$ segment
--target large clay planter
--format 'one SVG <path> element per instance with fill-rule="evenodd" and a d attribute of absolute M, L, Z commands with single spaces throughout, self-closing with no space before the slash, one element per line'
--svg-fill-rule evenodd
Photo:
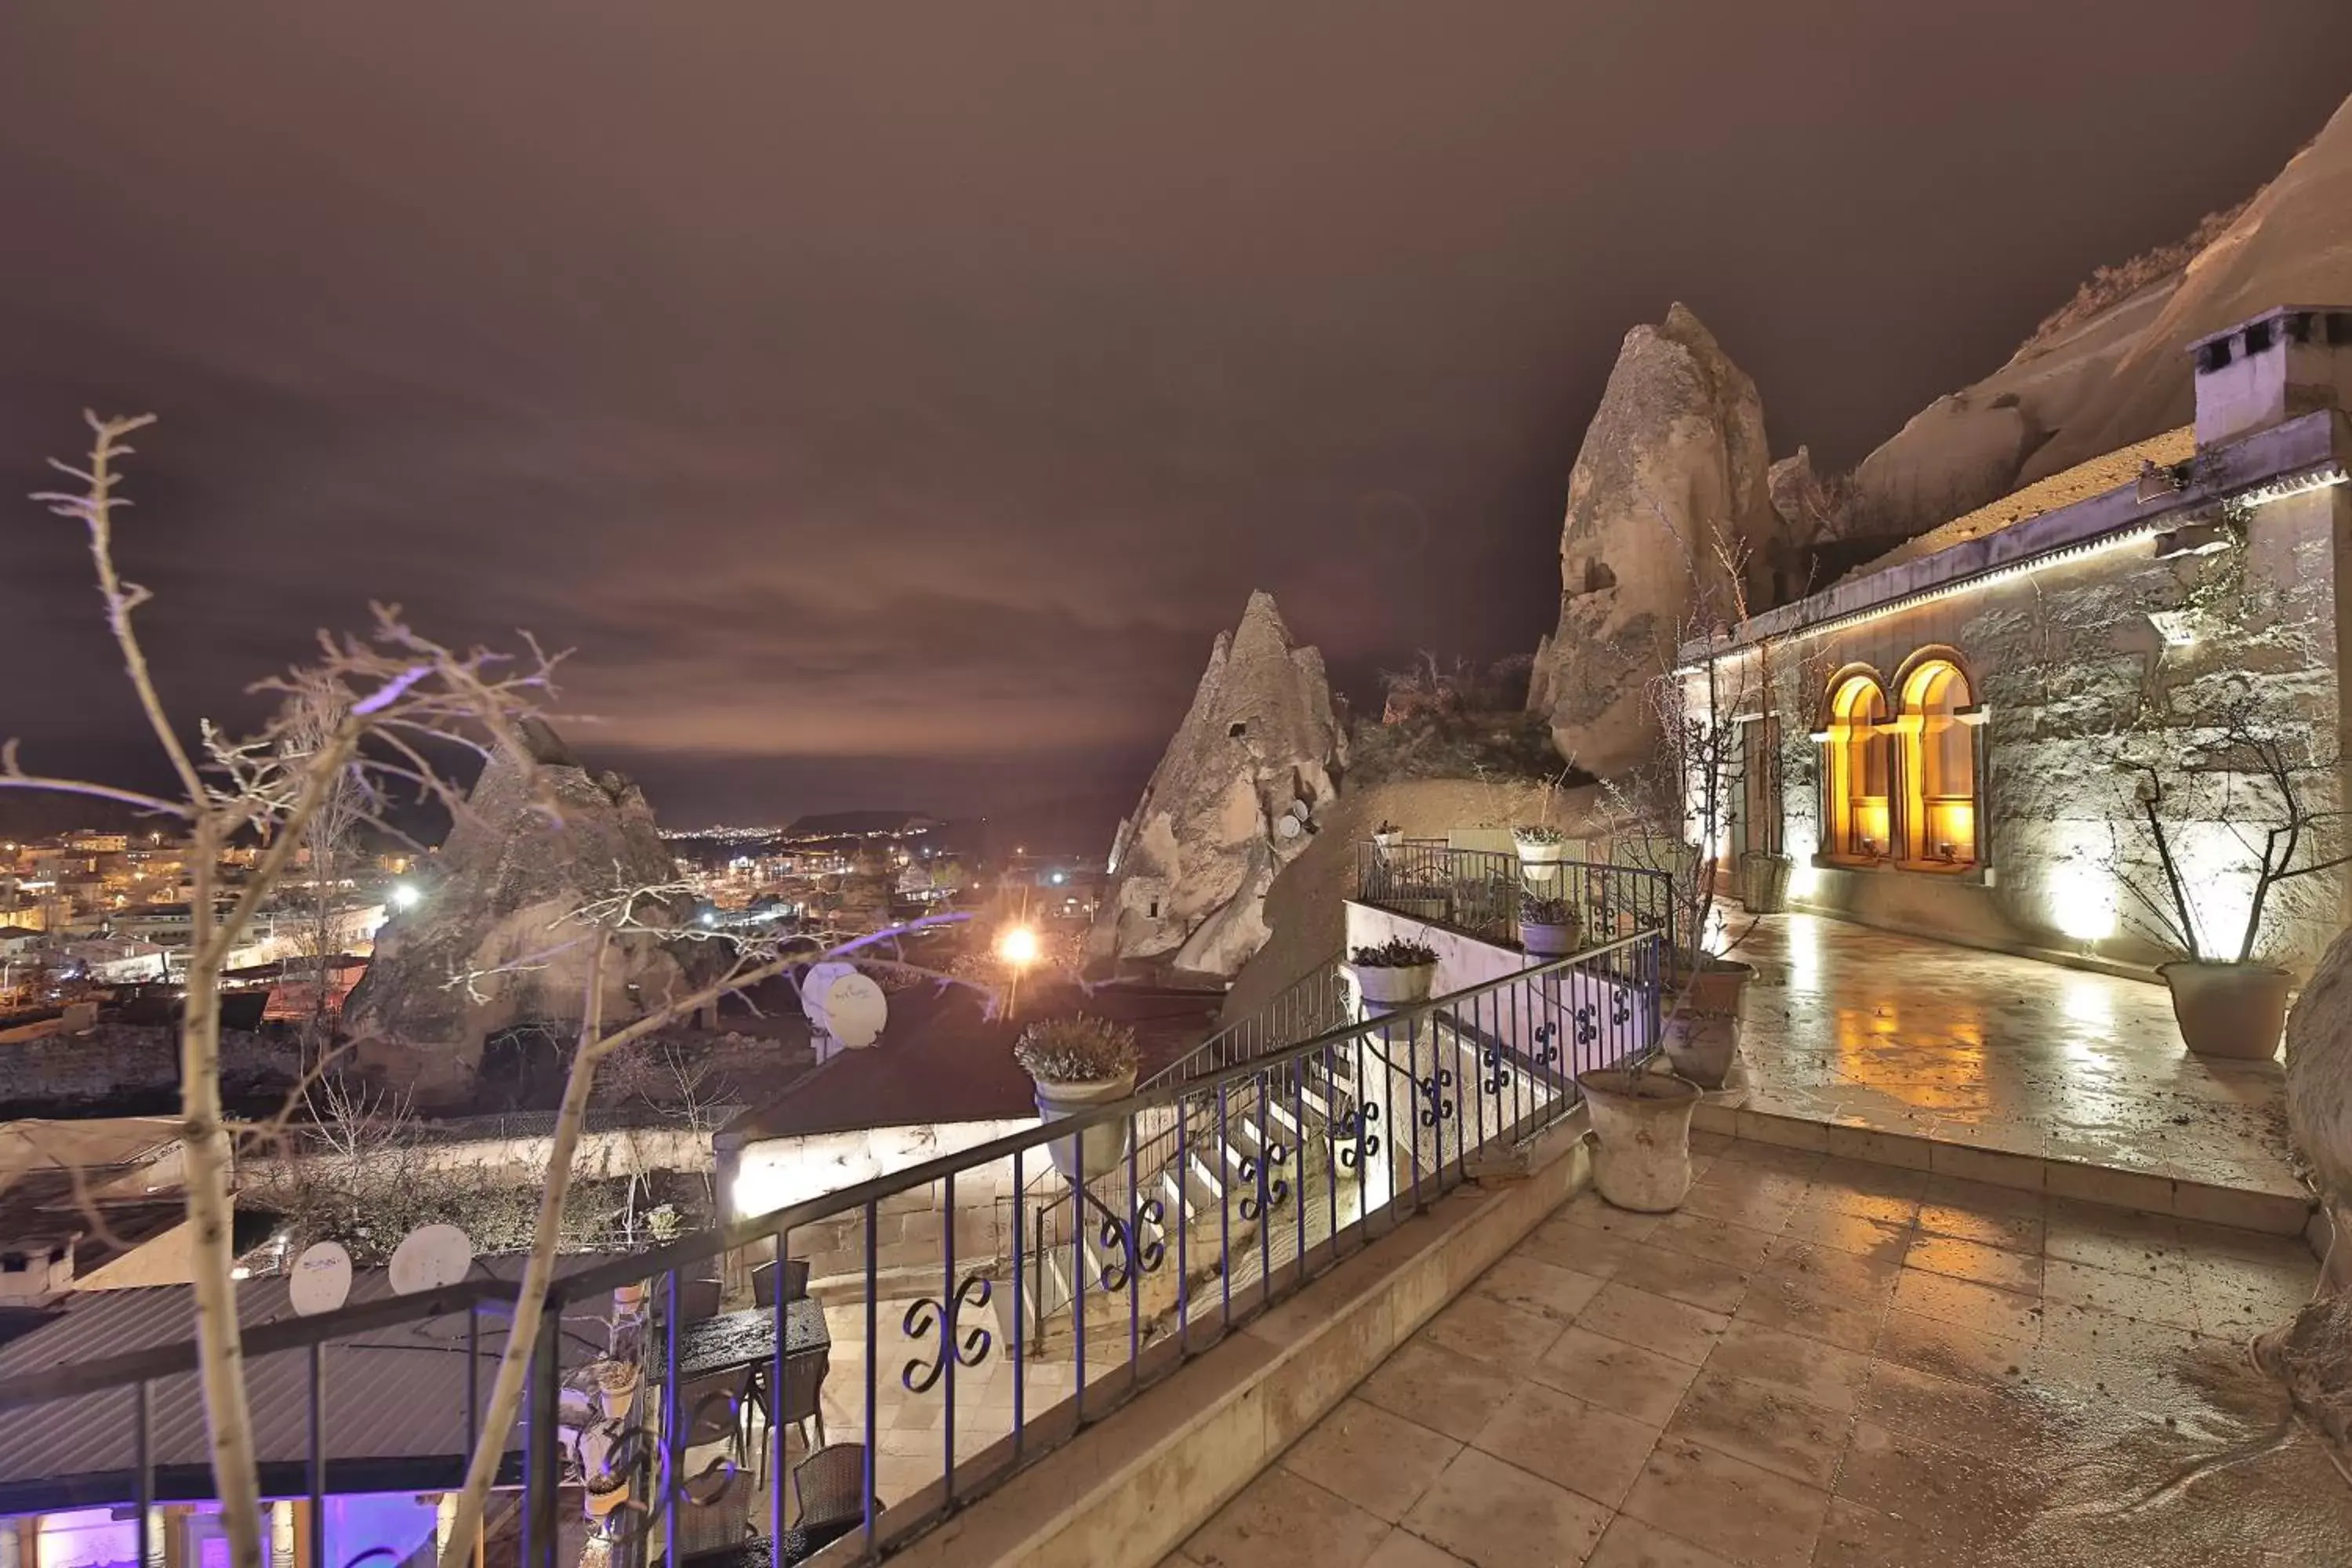
<path fill-rule="evenodd" d="M 1404 966 L 1350 965 L 1346 966 L 1360 1002 L 1368 1013 L 1378 1017 L 1431 998 L 1435 974 L 1435 963 Z"/>
<path fill-rule="evenodd" d="M 1551 867 L 1565 862 L 1569 847 L 1564 840 L 1536 842 L 1514 837 L 1514 846 L 1523 868 Z"/>
<path fill-rule="evenodd" d="M 1742 879 L 1742 902 L 1749 914 L 1773 914 L 1786 910 L 1794 862 L 1792 857 L 1759 852 L 1743 856 L 1741 863 Z"/>
<path fill-rule="evenodd" d="M 1075 1137 L 1057 1138 L 1048 1145 L 1054 1163 L 1065 1177 L 1077 1184 L 1097 1180 L 1118 1169 L 1127 1153 L 1129 1124 L 1124 1120 L 1114 1120 L 1085 1129 Z M 1132 1068 L 1118 1078 L 1084 1082 L 1050 1082 L 1034 1079 L 1035 1102 L 1045 1121 L 1083 1114 L 1096 1107 L 1126 1099 L 1133 1093 L 1138 1073 Z"/>
<path fill-rule="evenodd" d="M 1523 952 L 1529 957 L 1557 957 L 1568 955 L 1575 951 L 1579 930 L 1574 922 L 1549 923 L 1522 921 L 1517 926 Z"/>
<path fill-rule="evenodd" d="M 1664 1022 L 1662 1046 L 1676 1074 L 1706 1089 L 1722 1089 L 1737 1057 L 1741 1024 L 1737 1015 L 1701 1013 L 1686 1007 Z"/>
<path fill-rule="evenodd" d="M 1678 957 L 1668 978 L 1671 989 L 1678 994 L 1687 989 L 1687 1009 L 1706 1013 L 1737 1015 L 1746 987 L 1754 972 L 1750 965 L 1733 960 L 1708 958 L 1695 978 Z"/>
<path fill-rule="evenodd" d="M 1597 1142 L 1594 1164 L 1595 1185 L 1603 1200 L 1615 1206 L 1641 1213 L 1667 1213 L 1680 1206 L 1692 1182 L 1688 1136 L 1692 1113 L 1702 1093 L 1696 1085 L 1677 1078 L 1627 1069 L 1603 1068 L 1579 1073 L 1577 1081 L 1585 1097 Z"/>
<path fill-rule="evenodd" d="M 2173 962 L 2158 968 L 2170 990 L 2176 1019 L 2189 1049 L 2196 1055 L 2227 1059 L 2268 1060 L 2275 1058 L 2284 1026 L 2291 976 L 2285 970 L 2256 963 Z"/>

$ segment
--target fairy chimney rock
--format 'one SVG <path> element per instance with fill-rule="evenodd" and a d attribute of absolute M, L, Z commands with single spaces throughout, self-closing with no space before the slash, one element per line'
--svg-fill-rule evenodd
<path fill-rule="evenodd" d="M 576 911 L 620 892 L 675 885 L 677 870 L 642 791 L 617 773 L 590 773 L 551 727 L 534 720 L 488 761 L 441 848 L 419 872 L 422 898 L 379 930 L 370 967 L 350 997 L 344 1016 L 361 1060 L 425 1096 L 457 1094 L 471 1085 L 488 1039 L 520 1026 L 538 1026 L 567 1040 L 583 1017 L 592 946 Z M 662 933 L 686 928 L 691 901 L 672 894 L 638 901 L 632 922 L 645 927 L 614 939 L 600 984 L 605 1021 L 625 1022 L 665 998 L 691 991 L 710 959 L 702 943 Z"/>
<path fill-rule="evenodd" d="M 1218 636 L 1190 708 L 1130 816 L 1118 826 L 1110 861 L 1112 885 L 1090 939 L 1090 956 L 1098 961 L 1146 961 L 1161 968 L 1232 976 L 1267 939 L 1263 900 L 1276 872 L 1303 851 L 1335 796 L 1347 745 L 1319 651 L 1295 644 L 1271 595 L 1254 592 L 1237 630 Z"/>
<path fill-rule="evenodd" d="M 1758 391 L 1692 312 L 1677 302 L 1661 324 L 1637 326 L 1627 334 L 1570 475 L 1560 552 L 1562 587 L 1560 616 L 1530 688 L 1549 700 L 1551 728 L 1559 752 L 1587 772 L 1606 777 L 1639 764 L 1656 753 L 1657 737 L 1645 690 L 1669 667 L 1682 634 L 1695 617 L 1728 620 L 1739 601 L 1723 561 L 1741 562 L 1740 588 L 1759 609 L 1787 556 L 1786 530 L 1768 489 L 1770 466 Z"/>

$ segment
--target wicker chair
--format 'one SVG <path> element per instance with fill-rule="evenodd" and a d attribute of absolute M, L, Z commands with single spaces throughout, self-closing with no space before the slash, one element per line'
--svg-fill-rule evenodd
<path fill-rule="evenodd" d="M 772 1307 L 776 1304 L 776 1267 L 772 1261 L 756 1265 L 751 1272 L 755 1306 Z M 785 1264 L 786 1300 L 801 1300 L 807 1295 L 810 1274 L 810 1260 L 806 1258 L 787 1258 Z"/>
<path fill-rule="evenodd" d="M 792 1475 L 800 1527 L 812 1551 L 862 1526 L 866 1516 L 866 1446 L 860 1444 L 844 1444 L 823 1447 L 796 1467 Z M 873 1508 L 877 1516 L 883 1507 L 877 1496 Z"/>

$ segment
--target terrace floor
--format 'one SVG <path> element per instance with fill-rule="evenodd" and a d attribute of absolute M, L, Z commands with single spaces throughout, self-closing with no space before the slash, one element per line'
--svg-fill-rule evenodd
<path fill-rule="evenodd" d="M 1722 1103 L 1809 1121 L 2263 1193 L 2303 1196 L 2289 1160 L 2282 1068 L 2275 1063 L 2217 1063 L 2187 1053 L 2162 985 L 1908 937 L 1801 912 L 1749 920 L 1732 910 L 1731 931 L 1742 934 L 1734 954 L 1758 969 L 1747 994 L 1742 1047 L 1747 1074 Z"/>
<path fill-rule="evenodd" d="M 2298 1242 L 1700 1133 L 1700 1181 L 1674 1216 L 1633 1216 L 1580 1193 L 1436 1316 L 1303 1439 L 1183 1544 L 1161 1568 L 1721 1568 L 1724 1564 L 2022 1568 L 2136 1568 L 2146 1563 L 2251 1565 L 2341 1563 L 2352 1531 L 2352 1490 L 2244 1354 L 2252 1332 L 2285 1319 L 2309 1296 L 2315 1265 Z"/>

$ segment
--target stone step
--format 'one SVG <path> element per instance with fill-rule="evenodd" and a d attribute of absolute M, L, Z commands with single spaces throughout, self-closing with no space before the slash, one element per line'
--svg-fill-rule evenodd
<path fill-rule="evenodd" d="M 2091 1203 L 2280 1236 L 2306 1236 L 2315 1205 L 2308 1194 L 2216 1184 L 2155 1173 L 1979 1147 L 1955 1141 L 1832 1123 L 1738 1105 L 1734 1092 L 1711 1094 L 1694 1110 L 1693 1129 L 1754 1142 L 1911 1169 Z"/>

